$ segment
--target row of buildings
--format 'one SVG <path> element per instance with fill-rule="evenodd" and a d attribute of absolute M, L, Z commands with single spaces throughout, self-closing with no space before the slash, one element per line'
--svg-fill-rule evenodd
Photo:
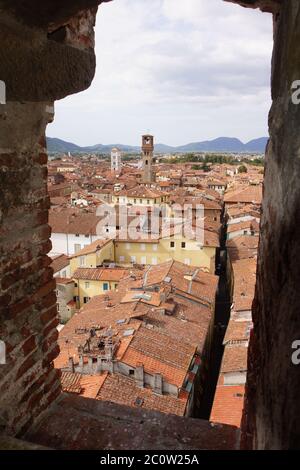
<path fill-rule="evenodd" d="M 213 421 L 233 425 L 240 427 L 242 421 L 247 371 L 248 346 L 252 327 L 252 304 L 255 292 L 257 255 L 259 238 L 258 228 L 260 219 L 261 207 L 260 203 L 249 203 L 249 197 L 245 191 L 241 193 L 238 191 L 229 195 L 231 200 L 229 205 L 225 194 L 227 237 L 226 245 L 227 249 L 227 277 L 231 303 L 230 318 L 223 342 L 224 352 L 217 386 L 210 418 Z M 253 188 L 249 188 L 248 194 L 253 192 Z M 232 202 L 235 197 L 235 203 Z"/>
<path fill-rule="evenodd" d="M 218 284 L 217 276 L 172 260 L 156 266 L 149 266 L 142 269 L 121 272 L 112 269 L 110 275 L 118 277 L 117 289 L 110 290 L 105 294 L 95 296 L 72 316 L 59 335 L 60 354 L 55 363 L 55 367 L 61 369 L 63 389 L 67 392 L 98 399 L 185 416 L 194 415 L 195 410 L 201 406 L 202 393 L 208 366 L 214 323 L 215 300 Z"/>
<path fill-rule="evenodd" d="M 52 230 L 52 262 L 57 288 L 57 302 L 60 320 L 59 333 L 60 354 L 54 365 L 62 371 L 62 384 L 66 392 L 103 400 L 185 416 L 194 416 L 201 406 L 209 366 L 212 340 L 215 324 L 215 306 L 219 280 L 220 243 L 224 221 L 227 227 L 228 277 L 232 300 L 231 316 L 224 342 L 225 350 L 211 418 L 219 422 L 230 422 L 226 399 L 230 398 L 235 415 L 233 424 L 238 425 L 243 403 L 248 338 L 251 328 L 251 304 L 254 290 L 257 241 L 261 198 L 261 169 L 249 167 L 249 175 L 238 174 L 234 165 L 212 165 L 210 172 L 194 171 L 188 165 L 167 167 L 153 164 L 153 137 L 143 136 L 143 167 L 141 172 L 137 164 L 124 162 L 119 171 L 107 167 L 108 163 L 93 160 L 64 158 L 62 162 L 51 161 L 49 171 L 49 190 L 51 205 L 49 220 Z M 181 230 L 187 218 L 193 230 L 197 231 L 200 219 L 202 239 L 194 239 Z M 134 238 L 127 226 L 133 225 Z M 126 231 L 124 224 L 124 208 L 126 213 Z M 107 219 L 107 212 L 115 216 Z M 202 211 L 199 219 L 198 208 Z"/>

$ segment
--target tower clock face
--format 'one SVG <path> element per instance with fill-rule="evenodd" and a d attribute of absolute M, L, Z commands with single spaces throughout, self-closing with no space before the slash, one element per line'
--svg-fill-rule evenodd
<path fill-rule="evenodd" d="M 150 137 L 146 137 L 145 140 L 145 142 L 148 146 L 151 142 L 151 138 Z"/>

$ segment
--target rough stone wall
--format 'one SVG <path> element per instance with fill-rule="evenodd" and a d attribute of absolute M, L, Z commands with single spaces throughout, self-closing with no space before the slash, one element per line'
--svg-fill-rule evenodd
<path fill-rule="evenodd" d="M 60 391 L 57 371 L 53 369 L 52 361 L 58 353 L 56 327 L 58 323 L 56 308 L 55 283 L 52 270 L 49 266 L 51 260 L 46 255 L 51 246 L 49 241 L 50 231 L 48 223 L 49 198 L 47 194 L 47 156 L 45 146 L 45 128 L 53 109 L 50 103 L 9 103 L 0 108 L 0 263 L 0 338 L 6 343 L 6 364 L 0 367 L 0 424 L 13 434 L 26 429 L 37 415 L 48 406 Z"/>
<path fill-rule="evenodd" d="M 43 413 L 61 392 L 58 372 L 53 369 L 53 360 L 58 355 L 57 334 L 56 326 L 58 322 L 56 305 L 55 284 L 48 254 L 51 248 L 48 220 L 49 198 L 47 194 L 47 160 L 45 134 L 46 125 L 53 117 L 53 101 L 88 87 L 95 73 L 94 36 L 93 29 L 97 7 L 101 0 L 88 1 L 76 0 L 60 2 L 46 1 L 0 1 L 0 79 L 6 82 L 7 103 L 0 106 L 0 338 L 6 344 L 6 365 L 0 365 L 0 430 L 13 435 L 22 435 Z M 83 7 L 92 9 L 82 11 Z"/>
<path fill-rule="evenodd" d="M 89 86 L 95 71 L 93 27 L 96 7 L 102 0 L 26 0 L 22 1 L 0 0 L 0 79 L 6 81 L 8 104 L 1 106 L 0 117 L 0 338 L 6 343 L 7 363 L 0 366 L 0 427 L 12 434 L 22 434 L 60 393 L 60 383 L 52 363 L 58 352 L 56 327 L 57 319 L 53 276 L 47 255 L 50 250 L 48 216 L 49 201 L 46 188 L 47 177 L 45 143 L 45 128 L 52 112 L 51 107 L 54 100 L 79 91 Z M 300 80 L 300 0 L 227 0 L 242 5 L 275 13 L 275 44 L 273 62 L 272 92 L 274 101 L 270 115 L 270 139 L 266 160 L 266 169 L 257 288 L 253 311 L 254 329 L 251 339 L 248 372 L 246 410 L 244 418 L 243 445 L 249 448 L 300 448 L 300 401 L 297 395 L 300 389 L 299 367 L 291 364 L 292 342 L 300 337 L 300 225 L 299 220 L 300 202 L 300 135 L 298 129 L 300 118 L 300 106 L 291 103 L 291 85 L 294 80 Z"/>
<path fill-rule="evenodd" d="M 259 8 L 262 12 L 276 13 L 279 11 L 281 3 L 286 0 L 223 0 L 232 3 L 236 3 L 244 7 L 251 8 Z"/>
<path fill-rule="evenodd" d="M 300 150 L 300 104 L 292 104 L 292 83 L 300 78 L 300 0 L 284 0 L 280 14 L 276 17 L 274 50 L 272 69 L 272 93 L 273 103 L 269 117 L 270 139 L 267 151 L 264 188 L 263 207 L 256 293 L 253 306 L 254 328 L 250 343 L 248 366 L 246 412 L 244 418 L 243 446 L 248 448 L 269 449 L 285 449 L 300 448 L 300 365 L 292 365 L 292 341 L 300 339 Z"/>

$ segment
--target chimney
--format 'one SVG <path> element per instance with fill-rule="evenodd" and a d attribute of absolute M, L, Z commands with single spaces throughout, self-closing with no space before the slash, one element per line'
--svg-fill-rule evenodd
<path fill-rule="evenodd" d="M 197 269 L 192 273 L 193 272 L 187 273 L 184 275 L 184 279 L 190 282 L 191 282 L 192 280 L 193 282 L 196 277 L 199 271 L 199 269 Z"/>
<path fill-rule="evenodd" d="M 155 373 L 154 376 L 154 393 L 161 395 L 163 394 L 163 379 L 161 374 L 157 373 Z"/>
<path fill-rule="evenodd" d="M 144 368 L 143 364 L 137 364 L 135 371 L 135 377 L 136 385 L 141 388 L 144 388 Z"/>
<path fill-rule="evenodd" d="M 82 372 L 84 365 L 83 355 L 79 355 L 79 366 Z"/>
<path fill-rule="evenodd" d="M 75 371 L 74 363 L 73 358 L 74 357 L 69 357 L 69 367 L 72 373 L 76 372 Z"/>

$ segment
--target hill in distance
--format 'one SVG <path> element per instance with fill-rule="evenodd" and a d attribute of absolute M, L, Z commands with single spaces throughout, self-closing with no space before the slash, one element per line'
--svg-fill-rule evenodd
<path fill-rule="evenodd" d="M 191 143 L 181 146 L 174 147 L 163 144 L 155 144 L 155 151 L 159 153 L 169 153 L 208 152 L 218 152 L 241 153 L 264 153 L 268 139 L 267 137 L 263 137 L 244 143 L 240 140 L 236 138 L 220 137 L 213 140 Z M 103 145 L 99 144 L 92 146 L 82 147 L 70 142 L 65 141 L 60 139 L 47 137 L 47 146 L 49 152 L 64 153 L 110 153 L 112 148 L 115 147 L 126 153 L 133 153 L 140 152 L 140 147 L 120 144 Z"/>

